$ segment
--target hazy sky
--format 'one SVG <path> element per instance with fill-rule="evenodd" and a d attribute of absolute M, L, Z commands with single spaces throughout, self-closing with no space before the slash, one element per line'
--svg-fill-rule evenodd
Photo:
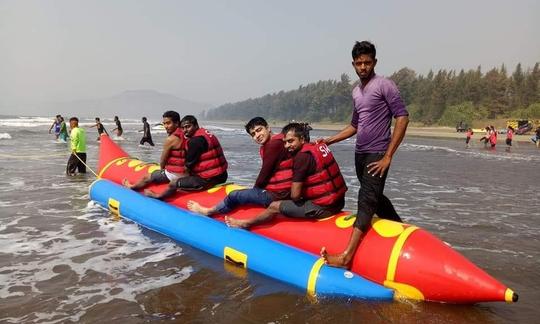
<path fill-rule="evenodd" d="M 504 63 L 511 73 L 519 61 L 527 68 L 540 60 L 540 0 L 492 1 L 455 0 L 451 1 L 285 1 L 278 0 L 210 1 L 0 1 L 0 109 L 13 104 L 100 98 L 111 96 L 126 90 L 152 89 L 195 101 L 217 104 L 245 99 L 281 90 L 287 90 L 322 79 L 336 79 L 344 72 L 352 76 L 350 51 L 355 40 L 372 40 L 378 48 L 377 73 L 387 75 L 405 66 L 425 75 L 430 69 L 467 69 L 482 65 L 484 71 Z"/>

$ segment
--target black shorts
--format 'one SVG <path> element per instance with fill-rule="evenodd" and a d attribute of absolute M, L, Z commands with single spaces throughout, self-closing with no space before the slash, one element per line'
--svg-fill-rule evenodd
<path fill-rule="evenodd" d="M 285 200 L 280 202 L 280 213 L 286 216 L 293 218 L 299 218 L 318 219 L 328 217 L 339 212 L 344 206 L 344 200 L 340 203 L 335 206 L 328 206 L 326 207 L 315 204 L 311 201 L 307 201 L 295 202 L 291 200 Z"/>
<path fill-rule="evenodd" d="M 511 146 L 512 146 L 512 139 L 506 139 L 506 145 Z"/>
<path fill-rule="evenodd" d="M 167 183 L 171 181 L 167 176 L 164 169 L 160 169 L 162 170 L 157 170 L 152 172 L 150 176 L 150 179 L 152 183 L 159 183 L 157 184 L 163 183 Z"/>

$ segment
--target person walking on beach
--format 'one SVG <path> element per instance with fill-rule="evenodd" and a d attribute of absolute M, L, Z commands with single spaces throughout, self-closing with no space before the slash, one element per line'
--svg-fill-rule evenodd
<path fill-rule="evenodd" d="M 321 250 L 321 255 L 328 265 L 348 268 L 359 244 L 370 227 L 372 218 L 376 212 L 379 217 L 401 222 L 401 219 L 395 210 L 391 202 L 383 193 L 386 179 L 393 156 L 403 139 L 409 122 L 408 113 L 395 83 L 389 79 L 375 74 L 375 67 L 377 62 L 375 46 L 366 40 L 355 44 L 352 51 L 353 67 L 360 80 L 359 84 L 353 89 L 352 94 L 354 106 L 351 123 L 340 132 L 330 137 L 319 140 L 329 145 L 342 141 L 356 134 L 355 163 L 357 177 L 360 183 L 360 189 L 358 195 L 358 208 L 353 230 L 348 244 L 345 250 L 338 254 L 329 254 L 324 246 Z M 391 135 L 390 127 L 392 116 L 396 119 L 394 130 Z"/>
<path fill-rule="evenodd" d="M 99 143 L 101 135 L 104 133 L 108 136 L 110 136 L 109 135 L 105 128 L 101 122 L 99 117 L 96 117 L 95 120 L 95 125 L 89 126 L 92 127 L 96 127 L 98 132 L 98 136 L 97 140 Z"/>
<path fill-rule="evenodd" d="M 466 147 L 469 148 L 470 148 L 470 141 L 474 133 L 473 132 L 471 128 L 468 128 L 466 132 Z"/>
<path fill-rule="evenodd" d="M 54 128 L 55 139 L 57 139 L 59 138 L 61 122 L 60 120 L 61 116 L 59 113 L 58 115 L 56 115 L 54 120 L 48 131 L 49 134 L 51 134 L 51 130 Z"/>
<path fill-rule="evenodd" d="M 246 132 L 252 137 L 253 141 L 260 145 L 260 154 L 262 161 L 262 165 L 257 178 L 253 187 L 249 189 L 240 190 L 236 190 L 227 195 L 224 200 L 213 206 L 205 207 L 194 201 L 190 200 L 187 204 L 188 209 L 197 213 L 210 216 L 218 213 L 225 214 L 242 205 L 251 204 L 262 206 L 266 208 L 274 201 L 289 199 L 290 195 L 293 173 L 293 161 L 292 157 L 285 147 L 283 142 L 284 136 L 282 133 L 274 135 L 265 119 L 261 117 L 254 117 L 245 126 Z"/>
<path fill-rule="evenodd" d="M 117 137 L 121 137 L 123 133 L 123 129 L 120 121 L 118 116 L 116 116 L 115 115 L 114 120 L 116 124 L 116 129 L 115 127 L 112 131 L 114 132 L 115 130 L 116 132 Z"/>
<path fill-rule="evenodd" d="M 78 124 L 79 121 L 77 117 L 73 117 L 69 119 L 71 131 L 70 135 L 71 149 L 71 154 L 69 158 L 67 163 L 66 172 L 68 176 L 74 176 L 77 171 L 82 174 L 86 173 L 86 135 L 85 130 L 79 127 Z"/>
<path fill-rule="evenodd" d="M 149 143 L 149 145 L 154 146 L 150 129 L 150 126 L 148 122 L 146 117 L 142 117 L 143 128 L 142 133 L 143 131 L 143 136 L 140 141 L 140 145 L 144 145 L 144 143 Z"/>

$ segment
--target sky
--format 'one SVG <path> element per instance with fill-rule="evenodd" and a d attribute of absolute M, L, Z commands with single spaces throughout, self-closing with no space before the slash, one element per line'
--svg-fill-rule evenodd
<path fill-rule="evenodd" d="M 355 41 L 370 40 L 377 46 L 377 74 L 389 75 L 405 66 L 423 75 L 431 69 L 470 69 L 481 65 L 484 72 L 505 63 L 510 74 L 519 61 L 527 68 L 540 61 L 540 1 L 526 0 L 504 1 L 465 0 L 443 1 L 324 1 L 262 0 L 200 1 L 46 1 L 0 0 L 0 110 L 22 104 L 104 98 L 129 90 L 149 89 L 172 94 L 184 99 L 216 105 L 257 97 L 282 90 L 290 90 L 318 80 L 337 79 L 344 72 L 354 78 L 350 53 Z"/>

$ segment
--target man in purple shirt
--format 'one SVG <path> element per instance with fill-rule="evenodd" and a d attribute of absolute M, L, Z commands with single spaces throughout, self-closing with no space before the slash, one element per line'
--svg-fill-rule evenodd
<path fill-rule="evenodd" d="M 329 265 L 348 268 L 357 248 L 371 224 L 372 217 L 376 213 L 379 217 L 401 222 L 391 202 L 383 193 L 387 172 L 394 154 L 404 137 L 408 123 L 408 113 L 396 86 L 392 81 L 381 76 L 376 75 L 374 69 L 377 62 L 375 46 L 371 42 L 364 41 L 355 43 L 352 52 L 353 66 L 361 82 L 354 88 L 352 94 L 354 106 L 351 124 L 335 135 L 321 140 L 328 145 L 344 140 L 356 134 L 355 161 L 356 173 L 361 186 L 358 195 L 358 209 L 353 231 L 346 250 L 339 254 L 328 254 L 324 246 L 321 251 L 321 255 Z M 392 135 L 390 129 L 393 116 L 396 120 L 394 131 Z"/>

